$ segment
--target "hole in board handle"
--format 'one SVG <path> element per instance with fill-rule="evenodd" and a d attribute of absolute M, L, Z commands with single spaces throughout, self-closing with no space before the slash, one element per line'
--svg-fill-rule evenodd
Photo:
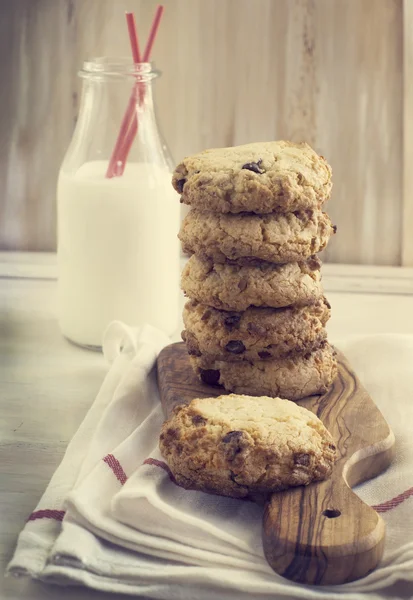
<path fill-rule="evenodd" d="M 341 511 L 340 511 L 336 509 L 327 509 L 323 511 L 322 515 L 330 519 L 339 517 L 341 515 Z"/>

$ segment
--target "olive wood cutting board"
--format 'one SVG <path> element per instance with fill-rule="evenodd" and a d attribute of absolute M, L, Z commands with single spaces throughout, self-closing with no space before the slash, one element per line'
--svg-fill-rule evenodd
<path fill-rule="evenodd" d="M 352 491 L 351 487 L 384 471 L 393 459 L 394 437 L 384 418 L 342 354 L 338 352 L 338 374 L 330 390 L 324 395 L 304 398 L 299 404 L 314 412 L 323 422 L 332 435 L 338 448 L 339 457 L 328 480 L 294 488 L 273 494 L 266 500 L 263 518 L 263 548 L 268 562 L 277 573 L 296 582 L 311 584 L 339 584 L 363 577 L 377 566 L 383 553 L 385 533 L 385 525 L 381 517 Z M 226 393 L 222 388 L 201 383 L 192 371 L 184 343 L 176 343 L 165 348 L 159 356 L 157 364 L 159 389 L 164 412 L 168 417 L 176 404 L 187 403 L 197 397 L 219 396 Z"/>

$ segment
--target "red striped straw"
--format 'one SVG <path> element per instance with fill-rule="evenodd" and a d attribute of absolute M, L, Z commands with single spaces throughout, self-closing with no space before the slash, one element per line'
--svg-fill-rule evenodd
<path fill-rule="evenodd" d="M 159 5 L 157 8 L 148 39 L 144 52 L 143 58 L 143 62 L 148 62 L 151 54 L 153 45 L 156 38 L 157 33 L 164 9 L 163 5 Z"/>
<path fill-rule="evenodd" d="M 143 101 L 144 89 L 137 82 L 134 86 L 121 126 L 115 146 L 111 156 L 106 174 L 107 179 L 116 176 L 121 176 L 124 171 L 129 153 L 138 128 L 138 124 L 136 112 L 136 101 Z M 126 17 L 131 46 L 134 64 L 138 64 L 141 62 L 137 30 L 134 13 L 126 13 Z M 160 4 L 157 8 L 143 56 L 142 62 L 148 63 L 164 9 Z"/>
<path fill-rule="evenodd" d="M 128 156 L 137 132 L 138 126 L 136 111 L 134 111 L 131 125 L 125 137 L 124 142 L 120 150 L 120 174 L 123 174 L 126 164 Z M 159 5 L 156 11 L 147 43 L 145 47 L 143 58 L 143 62 L 149 62 L 152 49 L 157 33 L 164 9 L 164 6 Z M 141 93 L 139 100 L 143 101 L 143 96 Z M 144 93 L 145 90 L 141 88 L 140 91 Z"/>
<path fill-rule="evenodd" d="M 131 46 L 133 60 L 135 64 L 139 64 L 141 61 L 139 47 L 138 37 L 135 17 L 134 13 L 130 13 L 126 12 L 126 17 Z"/>

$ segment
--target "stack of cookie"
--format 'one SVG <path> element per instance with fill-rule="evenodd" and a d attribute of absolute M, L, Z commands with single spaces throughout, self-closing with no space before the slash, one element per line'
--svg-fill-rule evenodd
<path fill-rule="evenodd" d="M 321 263 L 315 255 L 325 247 L 335 230 L 327 214 L 322 211 L 322 205 L 329 197 L 331 189 L 331 169 L 323 157 L 318 156 L 308 145 L 280 141 L 209 150 L 185 159 L 174 171 L 173 185 L 181 195 L 181 202 L 191 205 L 191 209 L 184 221 L 179 235 L 184 251 L 191 255 L 182 275 L 182 288 L 190 299 L 184 309 L 185 330 L 183 334 L 194 370 L 206 384 L 221 384 L 226 390 L 242 394 L 263 395 L 297 400 L 306 396 L 326 392 L 336 373 L 336 363 L 333 350 L 327 341 L 325 326 L 330 316 L 330 307 L 322 292 L 320 270 Z"/>

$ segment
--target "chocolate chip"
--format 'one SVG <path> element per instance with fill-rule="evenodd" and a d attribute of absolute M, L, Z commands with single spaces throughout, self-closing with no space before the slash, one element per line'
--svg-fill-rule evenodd
<path fill-rule="evenodd" d="M 211 370 L 213 369 L 206 370 L 202 369 L 201 368 L 200 373 L 201 380 L 205 383 L 209 385 L 217 385 L 219 381 L 220 377 L 220 371 L 218 370 Z"/>
<path fill-rule="evenodd" d="M 206 419 L 200 415 L 196 415 L 192 417 L 192 423 L 195 425 L 204 425 L 207 423 L 207 419 Z"/>
<path fill-rule="evenodd" d="M 247 285 L 247 279 L 246 277 L 242 277 L 238 284 L 238 287 L 240 291 L 244 291 L 246 289 Z"/>
<path fill-rule="evenodd" d="M 186 183 L 186 179 L 184 177 L 183 179 L 177 180 L 176 183 L 176 187 L 179 193 L 183 193 L 184 184 Z"/>
<path fill-rule="evenodd" d="M 241 431 L 229 431 L 222 439 L 222 445 L 221 450 L 224 454 L 226 459 L 229 461 L 234 461 L 241 454 L 243 450 L 247 449 L 249 444 L 248 437 Z"/>
<path fill-rule="evenodd" d="M 322 264 L 320 260 L 316 255 L 312 256 L 307 260 L 307 264 L 310 270 L 311 269 L 313 271 L 319 270 L 320 269 Z"/>
<path fill-rule="evenodd" d="M 229 352 L 235 354 L 240 354 L 244 352 L 246 348 L 242 341 L 238 340 L 231 340 L 226 344 L 225 349 Z"/>
<path fill-rule="evenodd" d="M 222 442 L 226 444 L 232 442 L 237 442 L 241 440 L 243 436 L 243 432 L 241 431 L 230 431 L 222 438 Z"/>
<path fill-rule="evenodd" d="M 329 444 L 329 447 L 330 449 L 335 451 L 336 450 L 336 446 L 333 444 Z"/>
<path fill-rule="evenodd" d="M 301 465 L 304 466 L 308 466 L 310 463 L 310 455 L 308 454 L 298 454 L 294 456 L 294 460 L 295 464 Z"/>
<path fill-rule="evenodd" d="M 211 315 L 211 311 L 210 310 L 206 310 L 203 314 L 201 318 L 201 321 L 207 321 Z"/>
<path fill-rule="evenodd" d="M 261 174 L 265 172 L 265 171 L 266 170 L 261 167 L 262 161 L 262 159 L 260 159 L 256 162 L 250 162 L 243 165 L 242 168 L 243 169 L 249 170 L 258 174 Z"/>
<path fill-rule="evenodd" d="M 337 231 L 337 225 L 333 225 L 333 229 L 334 235 Z"/>
<path fill-rule="evenodd" d="M 233 315 L 229 315 L 229 316 L 225 318 L 224 323 L 225 327 L 226 327 L 231 330 L 233 328 L 238 325 L 241 319 L 241 317 L 238 313 Z"/>
<path fill-rule="evenodd" d="M 324 302 L 325 306 L 329 309 L 331 309 L 331 305 L 326 298 L 324 298 Z"/>
<path fill-rule="evenodd" d="M 178 429 L 172 428 L 168 428 L 166 431 L 166 436 L 167 436 L 172 439 L 178 439 L 180 438 L 180 434 Z"/>
<path fill-rule="evenodd" d="M 297 182 L 300 184 L 302 184 L 304 180 L 303 174 L 299 173 L 297 175 Z"/>
<path fill-rule="evenodd" d="M 262 359 L 272 358 L 272 354 L 270 352 L 266 351 L 260 351 L 259 353 L 258 351 L 258 356 Z"/>

